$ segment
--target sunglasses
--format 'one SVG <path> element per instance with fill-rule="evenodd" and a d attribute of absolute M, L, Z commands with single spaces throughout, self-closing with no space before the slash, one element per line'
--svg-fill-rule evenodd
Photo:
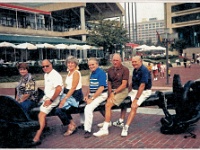
<path fill-rule="evenodd" d="M 44 65 L 46 66 L 42 66 L 42 68 L 48 68 L 50 66 L 48 65 Z"/>

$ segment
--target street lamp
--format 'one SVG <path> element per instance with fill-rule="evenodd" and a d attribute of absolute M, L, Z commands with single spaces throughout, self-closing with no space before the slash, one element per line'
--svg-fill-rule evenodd
<path fill-rule="evenodd" d="M 169 56 L 168 51 L 169 51 L 168 47 L 168 43 L 169 45 L 170 43 L 175 41 L 173 40 L 178 38 L 178 34 L 177 33 L 173 33 L 169 34 L 169 28 L 165 28 L 164 30 L 164 34 L 161 34 L 161 37 L 165 40 L 162 42 L 164 42 L 166 49 L 166 84 L 169 84 L 169 78 L 168 74 L 169 70 L 169 62 L 168 64 Z"/>
<path fill-rule="evenodd" d="M 164 31 L 165 35 L 165 39 L 166 53 L 166 80 L 167 78 L 166 84 L 169 84 L 169 74 L 168 76 L 169 69 L 168 58 L 169 60 L 168 49 L 168 45 L 169 39 L 168 41 L 169 28 L 165 28 Z"/>

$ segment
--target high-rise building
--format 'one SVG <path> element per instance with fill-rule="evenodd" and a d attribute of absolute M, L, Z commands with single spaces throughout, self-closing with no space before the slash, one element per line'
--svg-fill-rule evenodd
<path fill-rule="evenodd" d="M 157 18 L 150 18 L 149 20 L 145 19 L 142 20 L 142 22 L 138 22 L 137 24 L 137 28 L 134 27 L 134 32 L 133 29 L 133 24 L 130 24 L 130 36 L 131 42 L 140 42 L 139 43 L 143 42 L 145 43 L 149 42 L 155 45 L 157 44 L 158 38 L 158 34 L 160 34 L 164 33 L 164 20 L 157 20 Z M 137 41 L 136 40 L 136 35 L 137 37 Z M 129 26 L 128 24 L 127 27 Z M 137 29 L 137 33 L 136 31 Z"/>
<path fill-rule="evenodd" d="M 181 39 L 185 40 L 187 44 L 187 49 L 194 50 L 192 51 L 196 53 L 198 52 L 200 53 L 200 8 L 200 3 L 166 3 L 165 6 L 165 17 L 166 23 L 165 21 L 166 28 L 169 28 L 169 32 L 172 33 L 178 33 L 178 38 Z"/>

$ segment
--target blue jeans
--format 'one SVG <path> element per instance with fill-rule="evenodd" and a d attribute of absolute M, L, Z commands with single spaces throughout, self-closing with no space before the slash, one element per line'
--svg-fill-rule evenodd
<path fill-rule="evenodd" d="M 71 96 L 71 97 L 67 99 L 63 107 L 61 108 L 56 108 L 55 114 L 59 117 L 63 124 L 63 125 L 67 125 L 70 124 L 70 120 L 72 120 L 72 118 L 71 114 L 68 114 L 64 111 L 70 108 L 71 106 L 76 107 L 78 107 L 79 103 L 80 102 L 77 102 L 75 98 Z M 66 94 L 64 94 L 59 98 L 62 100 L 64 98 Z"/>
<path fill-rule="evenodd" d="M 20 103 L 20 104 L 25 112 L 29 114 L 29 112 L 32 108 L 36 106 L 36 102 L 29 99 L 25 100 L 24 102 Z"/>

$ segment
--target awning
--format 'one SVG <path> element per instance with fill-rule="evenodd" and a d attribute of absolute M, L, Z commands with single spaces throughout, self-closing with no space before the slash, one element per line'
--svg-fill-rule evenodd
<path fill-rule="evenodd" d="M 83 45 L 87 43 L 79 40 L 73 39 L 69 39 L 58 37 L 54 37 L 38 36 L 23 35 L 9 34 L 0 34 L 0 42 L 4 42 L 4 41 L 16 44 L 24 43 L 26 42 L 34 44 L 41 44 L 45 43 L 54 44 L 62 44 L 60 43 L 67 44 L 74 44 Z"/>
<path fill-rule="evenodd" d="M 31 8 L 27 7 L 26 7 L 15 5 L 10 4 L 6 3 L 0 3 L 0 7 L 5 8 L 6 8 L 19 11 L 27 12 L 40 14 L 51 15 L 51 12 L 44 11 Z"/>

